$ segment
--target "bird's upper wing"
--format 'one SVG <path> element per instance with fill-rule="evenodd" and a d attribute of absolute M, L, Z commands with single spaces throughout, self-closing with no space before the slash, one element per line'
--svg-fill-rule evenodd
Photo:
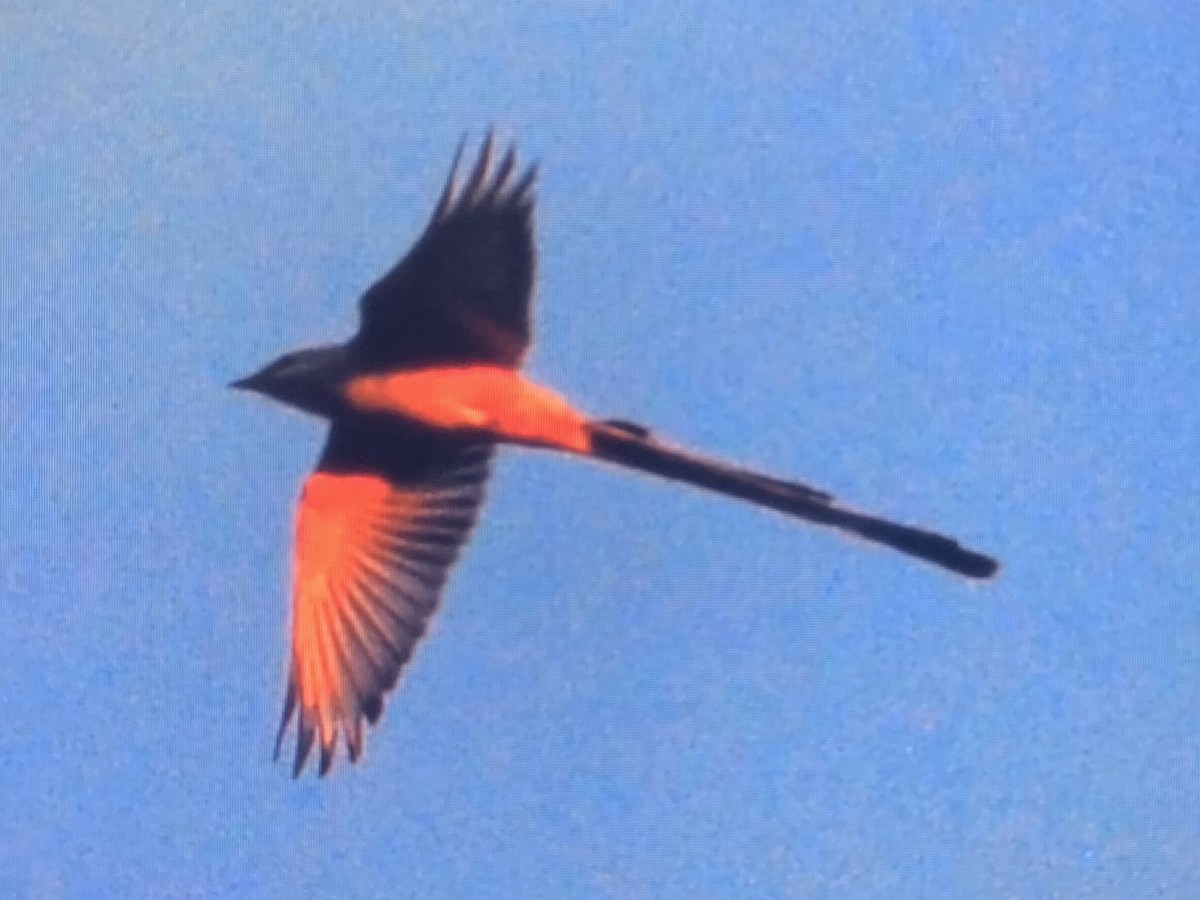
<path fill-rule="evenodd" d="M 519 364 L 531 339 L 530 311 L 535 262 L 532 228 L 534 166 L 516 178 L 516 152 L 511 146 L 498 165 L 493 167 L 491 134 L 464 185 L 459 184 L 456 175 L 462 148 L 461 144 L 443 192 L 427 228 L 408 254 L 365 293 L 361 301 L 361 327 L 353 342 L 363 355 L 379 367 L 488 363 L 514 367 Z"/>
<path fill-rule="evenodd" d="M 335 422 L 318 468 L 304 486 L 298 512 L 295 565 L 292 656 L 286 697 L 276 745 L 276 756 L 289 721 L 298 712 L 295 775 L 302 771 L 315 740 L 320 749 L 320 774 L 329 770 L 340 732 L 352 761 L 362 753 L 364 717 L 372 725 L 381 714 L 385 694 L 393 687 L 437 607 L 446 576 L 476 520 L 489 470 L 491 446 L 398 429 L 392 423 L 364 420 Z"/>

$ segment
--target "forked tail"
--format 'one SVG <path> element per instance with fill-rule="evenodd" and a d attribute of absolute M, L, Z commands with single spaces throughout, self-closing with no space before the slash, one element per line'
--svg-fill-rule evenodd
<path fill-rule="evenodd" d="M 965 548 L 946 536 L 888 521 L 838 506 L 830 494 L 800 483 L 782 480 L 662 444 L 653 438 L 647 429 L 633 424 L 613 420 L 589 423 L 593 453 L 597 458 L 671 479 L 682 481 L 768 507 L 799 518 L 840 529 L 868 540 L 885 545 L 972 578 L 990 578 L 998 569 L 997 560 Z"/>

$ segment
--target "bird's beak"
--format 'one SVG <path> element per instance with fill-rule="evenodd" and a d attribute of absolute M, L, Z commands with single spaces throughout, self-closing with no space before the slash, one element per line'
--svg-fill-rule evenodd
<path fill-rule="evenodd" d="M 228 388 L 240 390 L 254 390 L 259 386 L 258 375 L 252 375 L 229 383 Z"/>

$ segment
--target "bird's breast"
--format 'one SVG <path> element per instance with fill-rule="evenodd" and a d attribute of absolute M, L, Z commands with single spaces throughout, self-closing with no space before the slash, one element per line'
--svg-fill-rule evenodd
<path fill-rule="evenodd" d="M 533 383 L 512 369 L 493 366 L 436 367 L 432 368 L 367 375 L 351 379 L 343 389 L 347 402 L 361 412 L 392 414 L 443 431 L 478 433 L 498 441 L 548 447 L 585 454 L 591 450 L 586 417 L 557 393 Z"/>

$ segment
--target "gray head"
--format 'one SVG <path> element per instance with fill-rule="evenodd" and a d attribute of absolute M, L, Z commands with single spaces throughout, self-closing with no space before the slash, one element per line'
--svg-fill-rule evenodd
<path fill-rule="evenodd" d="M 323 417 L 332 417 L 343 405 L 341 388 L 346 379 L 353 374 L 353 367 L 345 345 L 329 345 L 305 349 L 285 354 L 254 374 L 231 383 L 232 388 L 256 392 L 283 403 Z"/>

